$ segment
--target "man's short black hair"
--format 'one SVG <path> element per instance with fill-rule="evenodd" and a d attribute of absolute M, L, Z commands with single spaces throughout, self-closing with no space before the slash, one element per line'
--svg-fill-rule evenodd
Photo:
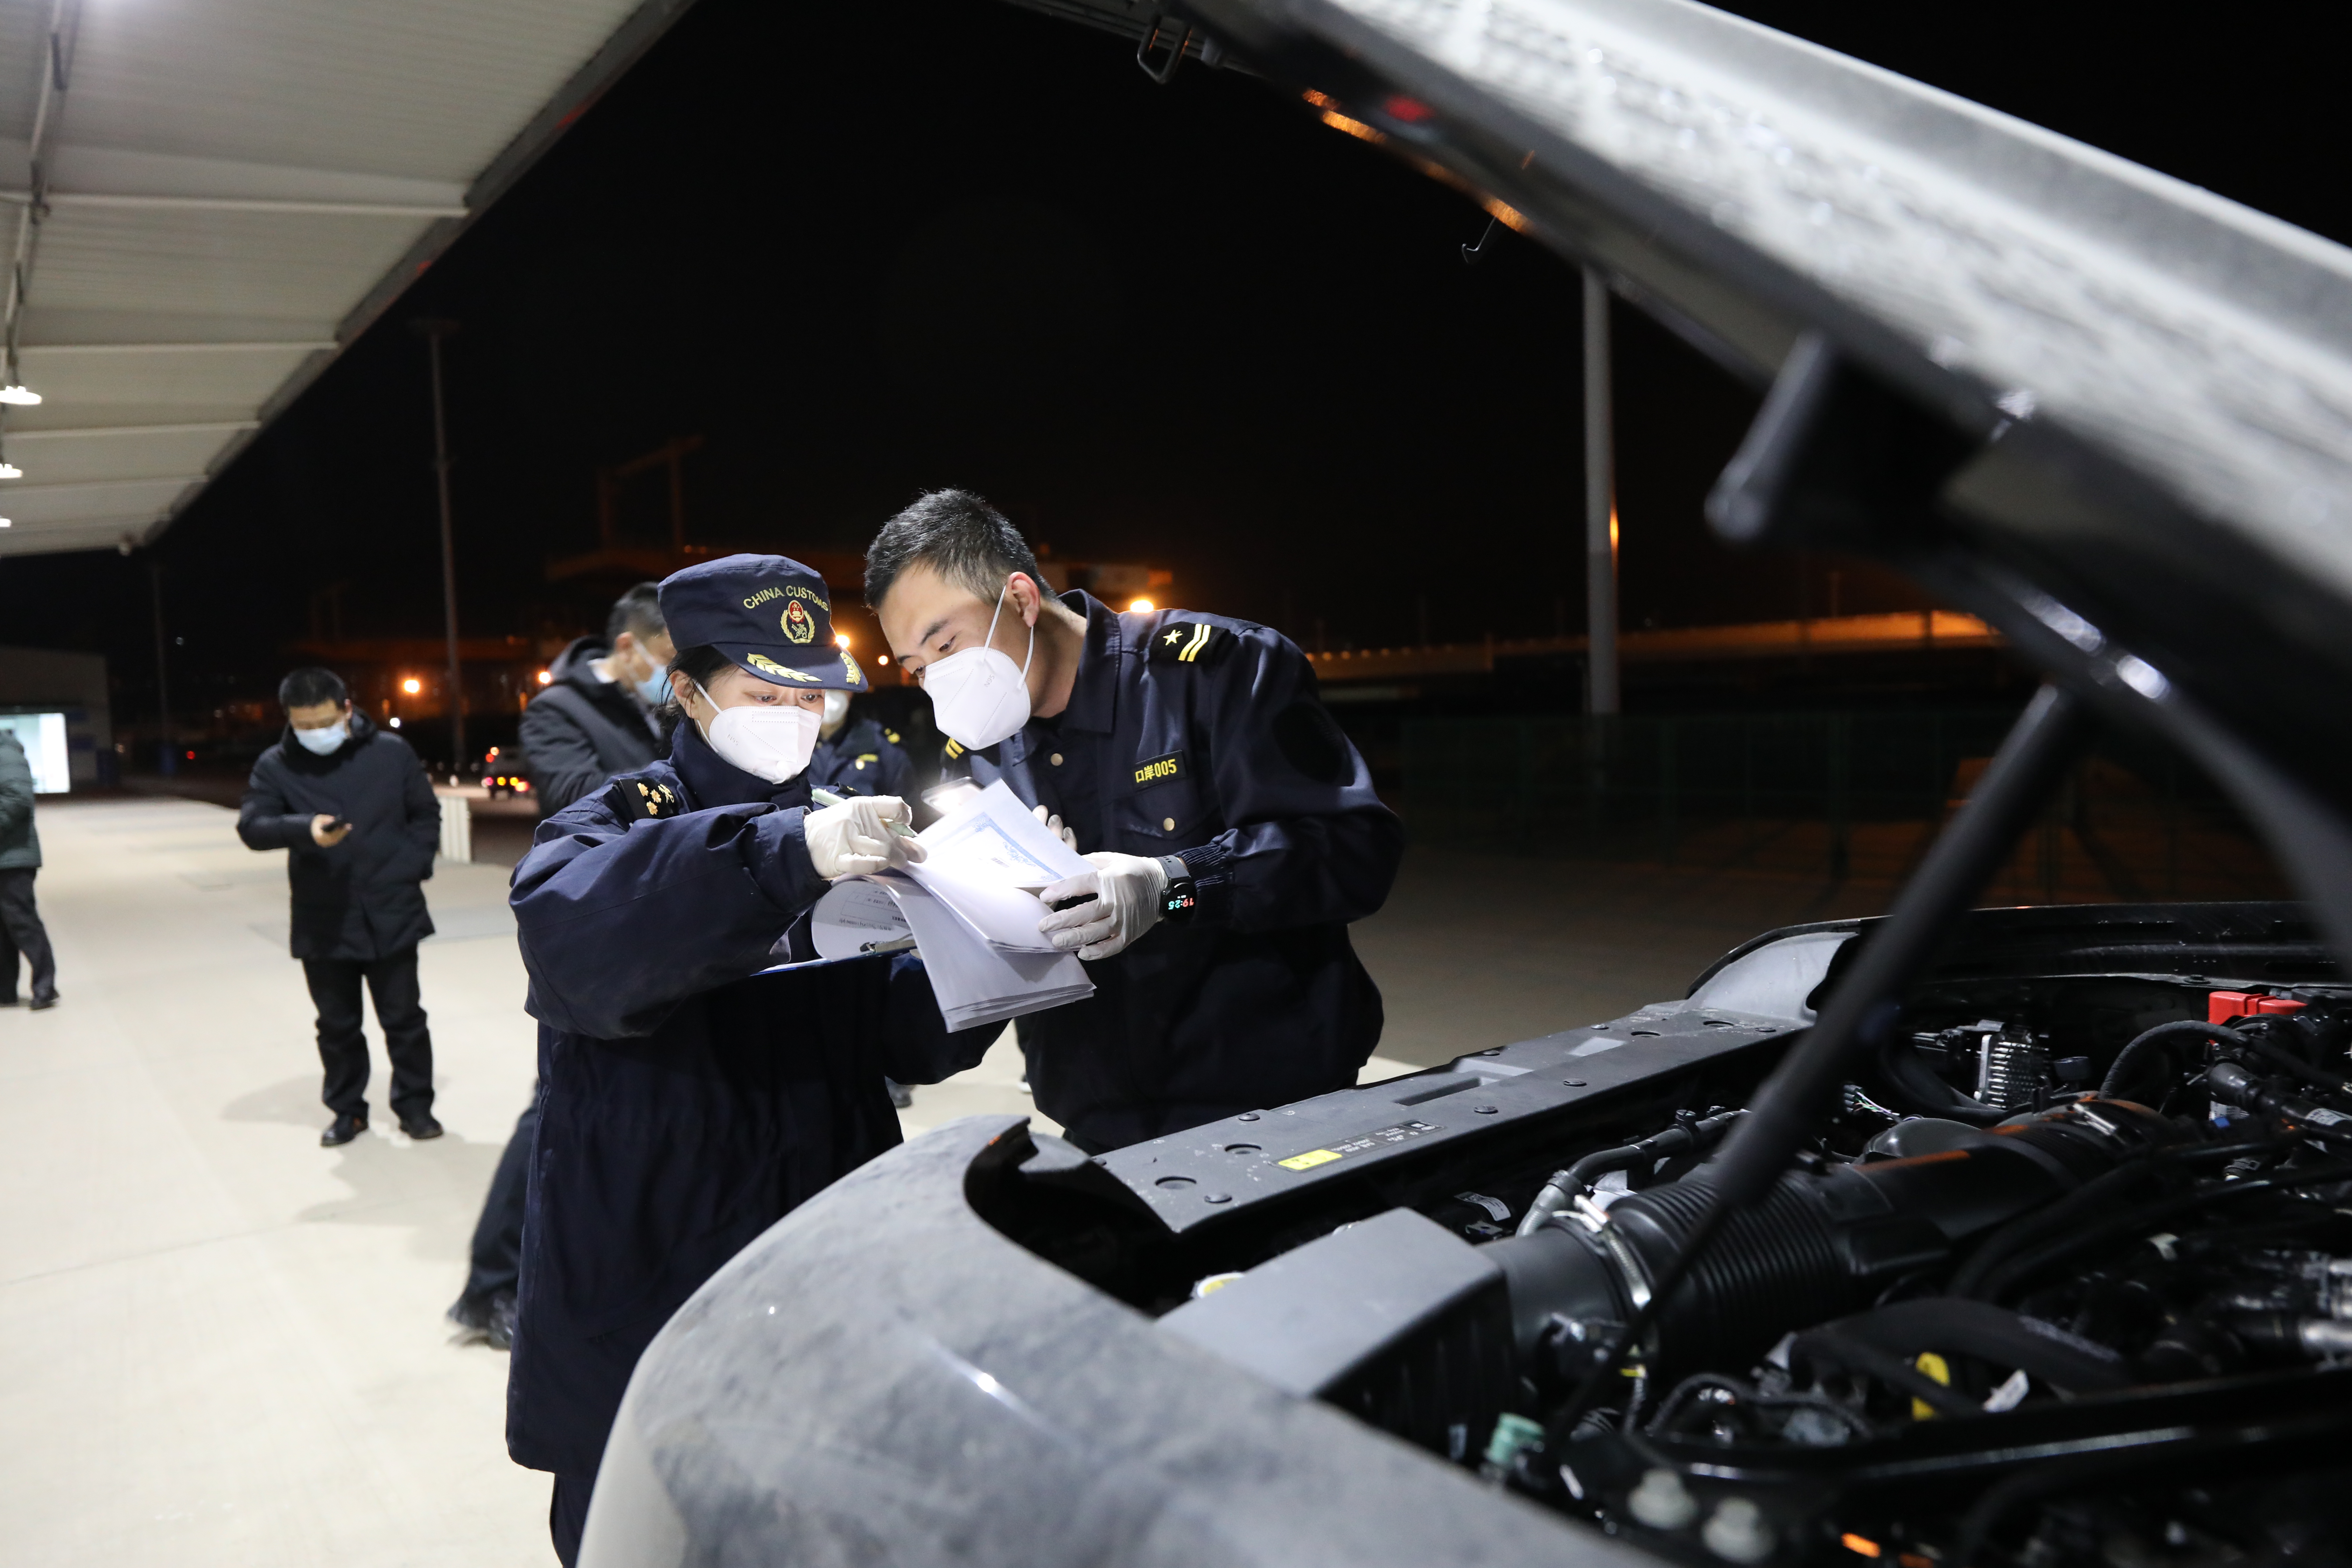
<path fill-rule="evenodd" d="M 614 646 L 624 632 L 633 634 L 641 644 L 648 637 L 667 632 L 666 623 L 659 605 L 657 584 L 646 582 L 630 588 L 616 600 L 608 616 L 605 630 L 605 642 L 608 648 Z"/>
<path fill-rule="evenodd" d="M 1012 523 L 982 499 L 969 492 L 947 489 L 924 495 L 884 524 L 866 552 L 864 600 L 876 612 L 900 574 L 912 564 L 926 563 L 943 578 L 962 586 L 980 598 L 994 601 L 1011 574 L 1022 572 L 1044 585 L 1034 552 Z"/>
<path fill-rule="evenodd" d="M 341 703 L 347 700 L 347 689 L 341 679 L 331 670 L 316 667 L 307 667 L 293 670 L 283 679 L 278 689 L 278 697 L 282 708 L 312 707 L 327 702 Z"/>

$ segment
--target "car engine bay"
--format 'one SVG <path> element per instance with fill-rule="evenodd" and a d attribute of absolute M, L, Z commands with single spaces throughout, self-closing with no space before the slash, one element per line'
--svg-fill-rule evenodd
<path fill-rule="evenodd" d="M 1715 1153 L 1874 922 L 1775 932 L 1729 956 L 1681 1002 L 1090 1160 L 1048 1137 L 971 1180 L 973 1206 L 1001 1231 L 1156 1320 L 1161 1331 L 1351 1415 L 1508 1493 L 1688 1563 L 2105 1565 L 2345 1562 L 2352 1515 L 2352 992 L 2286 905 L 1980 911 L 1767 1192 L 1702 1242 L 1632 1343 L 1626 1332 L 1701 1221 Z"/>

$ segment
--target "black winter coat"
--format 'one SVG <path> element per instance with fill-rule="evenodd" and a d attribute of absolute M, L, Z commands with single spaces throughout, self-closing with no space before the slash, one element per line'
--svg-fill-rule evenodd
<path fill-rule="evenodd" d="M 570 644 L 551 668 L 551 683 L 531 699 L 520 721 L 520 742 L 542 816 L 551 816 L 599 789 L 616 774 L 650 764 L 661 754 L 657 723 L 649 710 L 618 682 L 600 680 L 591 664 L 611 651 L 601 638 L 582 637 Z"/>
<path fill-rule="evenodd" d="M 926 1084 L 976 1064 L 998 1029 L 994 1026 L 948 1035 L 919 958 L 877 956 L 766 974 L 776 943 L 823 892 L 803 840 L 806 776 L 774 787 L 720 761 L 690 722 L 679 726 L 669 760 L 623 777 L 538 826 L 535 846 L 515 869 L 511 897 L 540 1034 L 541 1111 L 530 1163 L 517 1330 L 509 1385 L 509 1451 L 519 1464 L 570 1475 L 593 1472 L 637 1357 L 677 1309 L 737 1251 L 829 1183 L 902 1141 L 883 1078 Z"/>
<path fill-rule="evenodd" d="M 327 756 L 315 755 L 294 740 L 291 729 L 256 762 L 236 826 L 241 839 L 253 850 L 287 849 L 291 900 L 290 950 L 293 957 L 373 960 L 413 947 L 434 931 L 420 884 L 431 877 L 439 841 L 439 805 L 422 764 L 404 740 L 378 730 L 364 713 L 354 710 L 345 745 Z M 310 837 L 310 821 L 320 812 L 352 820 L 354 829 L 333 848 L 320 848 Z"/>

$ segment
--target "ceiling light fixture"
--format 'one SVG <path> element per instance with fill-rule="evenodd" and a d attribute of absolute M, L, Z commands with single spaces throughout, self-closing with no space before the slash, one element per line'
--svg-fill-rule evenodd
<path fill-rule="evenodd" d="M 29 390 L 20 383 L 12 383 L 5 385 L 0 385 L 0 405 L 25 406 L 39 405 L 43 400 L 41 395 Z"/>
<path fill-rule="evenodd" d="M 13 526 L 13 520 L 4 517 L 0 517 L 0 529 L 9 528 Z"/>
<path fill-rule="evenodd" d="M 5 458 L 0 458 L 0 479 L 16 479 L 23 477 L 23 470 L 6 462 Z"/>

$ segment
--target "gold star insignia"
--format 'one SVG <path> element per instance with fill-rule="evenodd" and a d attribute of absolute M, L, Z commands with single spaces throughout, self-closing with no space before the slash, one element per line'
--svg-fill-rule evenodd
<path fill-rule="evenodd" d="M 1181 640 L 1181 631 L 1171 631 L 1163 640 L 1167 644 L 1173 645 Z"/>

